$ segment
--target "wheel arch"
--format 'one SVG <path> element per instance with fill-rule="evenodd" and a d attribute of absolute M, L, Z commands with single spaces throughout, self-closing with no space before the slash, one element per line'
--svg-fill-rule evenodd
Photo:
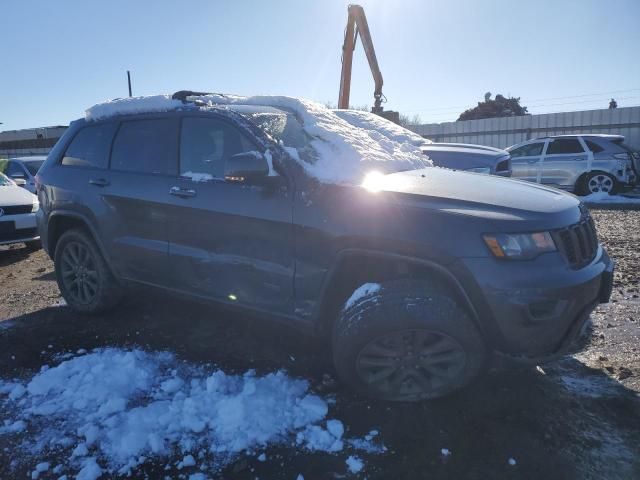
<path fill-rule="evenodd" d="M 336 262 L 328 274 L 322 290 L 320 307 L 317 319 L 317 329 L 324 334 L 329 333 L 341 308 L 354 290 L 364 283 L 371 282 L 379 283 L 402 278 L 428 278 L 433 280 L 450 292 L 453 296 L 469 314 L 482 336 L 485 332 L 480 323 L 478 314 L 464 288 L 455 276 L 444 266 L 432 260 L 384 252 L 359 249 L 349 249 L 341 251 Z"/>
<path fill-rule="evenodd" d="M 51 258 L 55 258 L 55 252 L 58 240 L 65 232 L 71 229 L 78 228 L 84 229 L 91 237 L 104 259 L 106 264 L 113 275 L 117 277 L 111 263 L 98 234 L 87 217 L 77 212 L 69 211 L 57 211 L 50 214 L 47 224 L 47 250 Z"/>

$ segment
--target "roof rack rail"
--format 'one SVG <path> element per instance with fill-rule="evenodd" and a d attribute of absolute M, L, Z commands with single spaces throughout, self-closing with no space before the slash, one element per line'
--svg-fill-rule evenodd
<path fill-rule="evenodd" d="M 213 94 L 210 92 L 201 92 L 186 90 L 183 90 L 176 92 L 172 95 L 172 99 L 179 100 L 180 100 L 185 103 L 187 102 L 187 97 L 194 96 L 200 96 L 209 95 Z"/>

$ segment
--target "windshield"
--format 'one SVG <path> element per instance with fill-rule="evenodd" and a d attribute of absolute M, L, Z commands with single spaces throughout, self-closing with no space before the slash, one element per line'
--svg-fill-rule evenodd
<path fill-rule="evenodd" d="M 311 173 L 317 176 L 328 175 L 339 177 L 343 174 L 361 179 L 369 172 L 375 170 L 387 174 L 431 166 L 430 162 L 417 147 L 408 142 L 394 142 L 378 132 L 356 126 L 349 123 L 343 123 L 331 114 L 330 126 L 308 125 L 294 113 L 278 109 L 250 111 L 236 107 L 236 111 L 247 118 L 276 141 L 296 160 L 301 161 L 314 169 Z"/>
<path fill-rule="evenodd" d="M 11 180 L 2 173 L 0 173 L 0 186 L 10 186 L 14 184 Z"/>
<path fill-rule="evenodd" d="M 32 176 L 35 176 L 40 168 L 44 162 L 44 160 L 40 160 L 36 161 L 32 161 L 24 162 L 24 164 L 29 172 Z"/>

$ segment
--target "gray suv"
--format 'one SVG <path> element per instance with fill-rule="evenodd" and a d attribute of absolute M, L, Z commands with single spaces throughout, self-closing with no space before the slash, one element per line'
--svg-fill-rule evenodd
<path fill-rule="evenodd" d="M 513 177 L 529 181 L 545 184 L 574 192 L 579 195 L 587 195 L 601 192 L 612 194 L 624 188 L 634 186 L 637 180 L 637 174 L 634 168 L 634 154 L 630 148 L 624 144 L 624 137 L 618 135 L 587 134 L 583 135 L 564 135 L 539 138 L 515 145 L 506 149 L 511 155 Z"/>
<path fill-rule="evenodd" d="M 535 365 L 563 354 L 585 327 L 589 315 L 599 302 L 609 302 L 614 264 L 600 244 L 589 212 L 574 196 L 552 189 L 499 177 L 437 168 L 387 165 L 387 170 L 365 174 L 376 181 L 360 184 L 319 181 L 316 154 L 321 150 L 327 158 L 349 139 L 362 137 L 344 122 L 337 135 L 331 111 L 317 104 L 299 103 L 296 112 L 281 105 L 294 103 L 285 97 L 216 97 L 180 92 L 169 102 L 123 99 L 124 109 L 73 122 L 48 157 L 36 178 L 41 208 L 36 216 L 44 247 L 54 261 L 59 288 L 71 309 L 94 315 L 117 306 L 129 284 L 142 284 L 260 314 L 325 338 L 341 380 L 359 392 L 382 399 L 412 401 L 445 395 L 465 385 L 498 359 Z M 367 148 L 359 142 L 362 159 L 337 158 L 334 165 L 358 165 L 366 160 Z M 323 137 L 323 127 L 334 133 Z"/>

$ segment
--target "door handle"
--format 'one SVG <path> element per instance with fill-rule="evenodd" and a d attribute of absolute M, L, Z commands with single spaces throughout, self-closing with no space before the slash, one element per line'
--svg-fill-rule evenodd
<path fill-rule="evenodd" d="M 176 186 L 172 186 L 174 187 L 171 187 L 169 193 L 172 195 L 177 196 L 183 198 L 195 197 L 196 195 L 196 190 L 192 189 L 184 189 Z"/>
<path fill-rule="evenodd" d="M 91 179 L 89 180 L 89 184 L 96 186 L 103 187 L 107 186 L 111 183 L 106 179 L 102 178 L 99 178 L 95 179 Z"/>

